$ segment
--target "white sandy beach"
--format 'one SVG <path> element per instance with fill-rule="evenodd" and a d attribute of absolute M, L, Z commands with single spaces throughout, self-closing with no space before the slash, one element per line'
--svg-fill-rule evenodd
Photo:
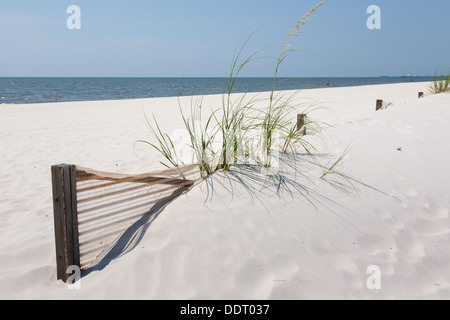
<path fill-rule="evenodd" d="M 169 132 L 183 127 L 176 98 L 171 98 L 22 105 L 0 105 L 0 299 L 450 299 L 450 142 L 450 94 L 428 95 L 418 100 L 418 91 L 428 92 L 428 83 L 406 83 L 402 84 L 304 90 L 296 97 L 307 105 L 316 104 L 324 108 L 313 112 L 310 117 L 333 125 L 321 132 L 324 139 L 313 136 L 306 137 L 322 152 L 318 159 L 325 165 L 338 157 L 350 144 L 350 151 L 339 169 L 348 179 L 332 174 L 325 180 L 320 179 L 323 170 L 306 158 L 299 158 L 297 165 L 304 168 L 301 175 L 290 176 L 292 189 L 279 191 L 274 183 L 263 184 L 257 174 L 242 182 L 219 173 L 175 200 L 138 230 L 139 235 L 131 239 L 133 249 L 110 261 L 105 267 L 82 277 L 80 290 L 69 290 L 65 284 L 56 280 L 52 193 L 50 165 L 68 163 L 108 172 L 143 173 L 161 169 L 161 156 L 143 145 L 133 148 L 136 140 L 150 138 L 143 111 L 157 114 L 163 128 Z M 381 272 L 381 290 L 371 290 L 366 286 L 369 266 L 378 266 Z M 204 97 L 203 109 L 221 106 L 222 95 Z M 393 104 L 387 109 L 375 112 L 376 98 Z M 179 99 L 182 107 L 189 113 L 192 98 L 184 97 Z"/>

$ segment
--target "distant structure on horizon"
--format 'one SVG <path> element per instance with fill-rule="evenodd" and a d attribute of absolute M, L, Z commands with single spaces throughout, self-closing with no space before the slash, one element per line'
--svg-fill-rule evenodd
<path fill-rule="evenodd" d="M 395 76 L 383 75 L 379 77 L 381 78 L 406 78 L 425 77 L 429 77 L 427 76 L 422 76 L 415 74 L 410 74 L 406 75 L 399 76 Z"/>

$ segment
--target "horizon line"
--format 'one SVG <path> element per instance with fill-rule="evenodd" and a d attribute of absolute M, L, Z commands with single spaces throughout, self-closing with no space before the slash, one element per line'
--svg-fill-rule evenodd
<path fill-rule="evenodd" d="M 118 79 L 120 78 L 127 79 L 170 79 L 227 79 L 230 77 L 220 76 L 0 76 L 0 80 L 2 78 L 78 78 L 83 79 L 87 78 L 100 79 Z M 276 78 L 281 79 L 292 79 L 315 78 L 412 78 L 429 77 L 433 77 L 436 75 L 383 75 L 379 76 L 281 76 Z M 237 77 L 237 79 L 272 79 L 275 77 L 265 76 L 244 76 L 240 77 Z"/>

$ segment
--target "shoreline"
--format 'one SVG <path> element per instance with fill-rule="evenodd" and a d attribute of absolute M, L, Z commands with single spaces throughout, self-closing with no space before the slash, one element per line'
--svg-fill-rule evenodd
<path fill-rule="evenodd" d="M 190 94 L 179 95 L 137 98 L 111 99 L 78 100 L 62 101 L 56 101 L 29 103 L 4 103 L 0 101 L 0 105 L 6 106 L 11 105 L 19 106 L 20 105 L 38 105 L 45 104 L 66 103 L 89 102 L 99 102 L 97 101 L 105 102 L 120 101 L 141 100 L 154 99 L 169 98 L 177 98 L 197 96 L 204 96 L 225 95 L 228 93 L 223 93 Z M 276 90 L 276 92 L 285 92 L 302 91 L 326 89 L 355 88 L 373 86 L 378 86 L 399 84 L 422 83 L 431 83 L 432 80 L 428 81 L 414 81 L 389 83 L 375 84 L 348 85 L 340 86 L 326 86 L 314 88 L 290 89 L 286 89 Z M 94 79 L 211 79 L 209 78 L 91 78 Z M 231 94 L 253 94 L 270 92 L 270 89 L 265 91 L 240 91 L 234 92 Z M 279 78 L 283 80 L 307 79 L 327 79 L 326 77 L 324 78 Z M 239 78 L 242 79 L 260 79 L 271 80 L 271 78 L 252 78 Z M 360 79 L 384 79 L 381 77 L 370 78 L 360 77 Z M 354 78 L 348 78 L 345 77 L 341 78 L 333 78 L 336 79 L 356 79 Z M 210 78 L 213 79 L 217 79 L 226 80 L 226 78 L 222 78 Z M 44 78 L 42 79 L 58 79 L 60 78 Z M 17 78 L 20 79 L 34 79 L 32 78 Z M 77 78 L 80 79 L 91 79 L 89 78 Z M 69 77 L 63 79 L 73 79 Z M 3 78 L 7 80 L 11 78 Z"/>

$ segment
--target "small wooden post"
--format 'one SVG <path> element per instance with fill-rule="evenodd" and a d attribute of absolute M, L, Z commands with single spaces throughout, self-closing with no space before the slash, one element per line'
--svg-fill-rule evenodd
<path fill-rule="evenodd" d="M 377 100 L 376 105 L 376 111 L 380 110 L 381 109 L 382 109 L 383 104 L 383 100 Z"/>
<path fill-rule="evenodd" d="M 306 114 L 298 114 L 297 119 L 297 132 L 302 135 L 306 135 L 307 134 L 306 129 Z"/>
<path fill-rule="evenodd" d="M 418 96 L 419 99 L 424 97 L 424 92 L 420 92 L 419 91 Z"/>
<path fill-rule="evenodd" d="M 67 272 L 68 267 L 73 266 L 80 266 L 79 238 L 78 229 L 77 206 L 76 173 L 76 165 L 56 165 L 51 167 L 52 177 L 54 215 L 55 240 L 56 250 L 57 274 L 57 279 L 67 282 L 69 276 Z"/>

